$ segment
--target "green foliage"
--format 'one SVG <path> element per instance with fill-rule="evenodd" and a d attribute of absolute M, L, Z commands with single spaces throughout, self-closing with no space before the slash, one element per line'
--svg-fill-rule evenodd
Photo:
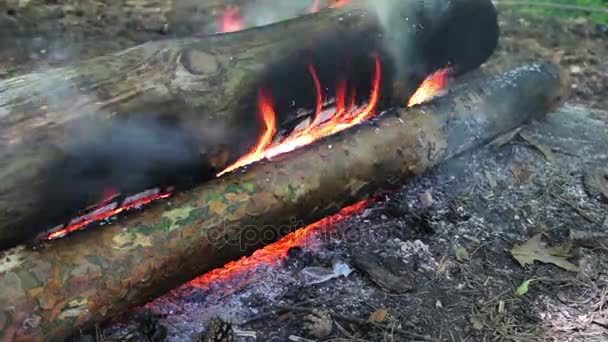
<path fill-rule="evenodd" d="M 526 279 L 516 290 L 517 297 L 518 296 L 522 296 L 526 294 L 529 290 L 529 284 L 534 280 L 532 279 Z"/>
<path fill-rule="evenodd" d="M 532 14 L 540 16 L 548 16 L 567 17 L 571 18 L 576 17 L 584 17 L 595 23 L 602 24 L 608 24 L 608 13 L 597 11 L 590 11 L 580 10 L 572 8 L 568 8 L 568 6 L 575 6 L 589 8 L 594 8 L 608 10 L 608 0 L 516 0 L 526 4 L 517 7 L 520 10 Z M 565 8 L 556 8 L 542 5 L 544 4 L 565 5 Z"/>

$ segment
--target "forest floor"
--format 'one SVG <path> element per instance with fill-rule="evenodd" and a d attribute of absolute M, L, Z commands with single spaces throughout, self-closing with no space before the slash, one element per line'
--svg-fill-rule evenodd
<path fill-rule="evenodd" d="M 229 323 L 241 341 L 285 341 L 289 340 L 380 341 L 440 340 L 445 341 L 607 341 L 608 333 L 608 113 L 601 110 L 608 108 L 608 27 L 581 20 L 534 17 L 502 11 L 500 48 L 484 68 L 490 69 L 548 58 L 559 62 L 572 76 L 572 96 L 564 107 L 507 139 L 451 160 L 395 192 L 385 193 L 358 213 L 331 224 L 331 234 L 310 235 L 318 243 L 292 248 L 282 262 L 269 264 L 261 262 L 232 277 L 204 278 L 175 290 L 90 335 L 77 336 L 76 340 L 164 341 L 198 341 L 214 316 Z M 4 59 L 0 64 L 0 79 L 38 68 L 70 62 L 70 58 L 49 57 L 46 50 L 51 42 L 39 42 L 31 46 L 28 60 Z M 314 285 L 305 274 L 318 266 L 330 270 L 336 261 L 354 272 Z M 135 44 L 135 40 L 121 39 L 99 49 L 115 50 Z M 78 49 L 78 59 L 98 54 L 94 48 Z M 513 255 L 531 262 L 524 267 Z M 327 333 L 322 339 L 313 335 Z"/>

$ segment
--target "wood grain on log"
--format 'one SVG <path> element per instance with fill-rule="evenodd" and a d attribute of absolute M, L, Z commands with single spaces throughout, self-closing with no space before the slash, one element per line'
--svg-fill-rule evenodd
<path fill-rule="evenodd" d="M 498 33 L 495 9 L 490 0 L 424 1 L 401 1 L 393 13 L 381 22 L 366 2 L 249 30 L 206 37 L 152 42 L 111 55 L 92 59 L 72 66 L 33 73 L 0 82 L 0 249 L 32 237 L 32 233 L 59 223 L 89 205 L 96 203 L 108 188 L 130 191 L 140 191 L 166 183 L 170 184 L 188 171 L 203 179 L 212 178 L 217 171 L 236 159 L 252 146 L 259 133 L 256 111 L 256 98 L 259 87 L 267 88 L 273 96 L 279 126 L 293 118 L 292 102 L 304 107 L 314 103 L 314 89 L 306 69 L 308 63 L 316 66 L 322 82 L 330 90 L 349 64 L 353 81 L 363 89 L 370 84 L 373 52 L 379 55 L 383 66 L 381 91 L 384 107 L 404 103 L 429 73 L 451 62 L 455 70 L 469 70 L 488 59 L 496 45 Z M 142 133 L 166 140 L 154 151 L 130 131 L 112 128 L 129 125 L 138 120 L 147 120 L 163 127 Z M 111 178 L 143 155 L 154 157 L 133 167 L 127 176 Z M 156 175 L 130 184 L 130 178 Z M 71 151 L 73 146 L 88 146 L 86 150 Z M 390 23 L 390 30 L 385 30 L 385 22 Z"/>
<path fill-rule="evenodd" d="M 78 233 L 69 238 L 53 241 L 40 250 L 34 251 L 21 247 L 6 251 L 0 257 L 0 341 L 58 340 L 81 329 L 115 316 L 135 305 L 142 304 L 194 277 L 250 252 L 268 242 L 268 236 L 279 237 L 295 218 L 305 224 L 334 213 L 382 188 L 405 182 L 446 159 L 478 146 L 533 119 L 539 119 L 559 104 L 568 87 L 557 66 L 550 64 L 524 66 L 496 76 L 456 87 L 448 94 L 429 103 L 408 109 L 392 109 L 380 117 L 268 162 L 253 165 L 243 172 L 234 173 L 183 193 L 114 225 Z"/>

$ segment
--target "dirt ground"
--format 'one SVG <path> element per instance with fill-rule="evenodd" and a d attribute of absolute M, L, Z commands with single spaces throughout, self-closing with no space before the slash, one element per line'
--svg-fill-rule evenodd
<path fill-rule="evenodd" d="M 572 96 L 567 105 L 541 122 L 530 125 L 509 139 L 452 160 L 397 191 L 381 195 L 363 211 L 331 226 L 332 234 L 311 236 L 322 243 L 291 249 L 283 263 L 267 265 L 263 264 L 232 277 L 198 286 L 188 284 L 104 327 L 73 339 L 81 341 L 198 341 L 211 325 L 219 331 L 231 330 L 239 341 L 430 341 L 608 341 L 608 200 L 607 151 L 608 143 L 608 113 L 600 110 L 608 108 L 608 28 L 583 21 L 531 17 L 503 11 L 501 15 L 501 46 L 486 68 L 547 58 L 559 61 L 572 75 Z M 50 64 L 39 46 L 34 46 L 29 61 L 0 63 L 0 77 L 6 77 Z M 345 263 L 353 272 L 318 284 L 310 284 L 303 272 L 309 267 L 331 268 L 336 260 Z M 540 232 L 543 241 L 554 248 L 538 246 L 528 252 L 553 263 L 534 262 L 523 267 L 512 255 L 513 247 L 524 243 Z M 111 49 L 123 48 L 136 42 L 126 39 L 115 42 Z M 94 50 L 80 50 L 79 58 L 95 55 Z M 567 271 L 573 264 L 579 267 L 579 272 Z"/>

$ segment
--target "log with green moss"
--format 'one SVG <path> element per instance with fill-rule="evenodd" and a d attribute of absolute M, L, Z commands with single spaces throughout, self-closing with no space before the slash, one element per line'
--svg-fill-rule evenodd
<path fill-rule="evenodd" d="M 331 214 L 386 187 L 405 182 L 447 159 L 483 144 L 534 119 L 540 119 L 561 102 L 568 87 L 557 66 L 550 64 L 534 64 L 456 87 L 449 94 L 420 106 L 390 110 L 372 122 L 367 122 L 298 150 L 278 157 L 271 162 L 263 162 L 172 197 L 115 224 L 77 233 L 70 237 L 48 242 L 39 251 L 18 247 L 0 254 L 0 341 L 22 341 L 57 340 L 118 315 L 134 305 L 140 305 L 203 273 L 246 254 L 287 232 L 285 228 L 293 225 L 294 220 L 306 224 Z"/>
<path fill-rule="evenodd" d="M 215 173 L 250 149 L 259 135 L 256 105 L 258 88 L 266 88 L 272 94 L 279 128 L 292 119 L 294 102 L 301 107 L 314 108 L 314 87 L 307 65 L 314 65 L 328 97 L 334 94 L 332 89 L 342 74 L 347 75 L 364 100 L 371 82 L 375 55 L 379 56 L 382 66 L 382 107 L 404 103 L 429 73 L 448 64 L 455 70 L 464 71 L 476 67 L 489 57 L 496 45 L 498 35 L 495 9 L 490 0 L 434 1 L 401 1 L 380 19 L 377 11 L 368 7 L 376 2 L 371 0 L 266 26 L 238 32 L 198 38 L 152 42 L 115 54 L 92 59 L 72 66 L 29 74 L 0 82 L 0 248 L 12 246 L 29 238 L 40 230 L 64 222 L 79 210 L 96 203 L 108 188 L 133 193 L 157 186 L 156 177 L 169 184 L 189 170 L 202 180 L 213 178 Z M 135 135 L 118 128 L 126 120 L 154 122 L 172 129 L 157 150 L 149 151 L 149 146 L 134 139 Z M 145 154 L 155 157 L 154 166 L 145 160 L 146 169 L 135 167 L 127 176 L 110 179 L 120 168 Z M 136 184 L 119 184 L 142 174 L 161 175 Z M 120 147 L 109 152 L 104 139 L 111 145 L 113 140 L 123 142 Z M 91 145 L 97 143 L 85 152 L 73 152 L 70 148 Z M 167 153 L 170 140 L 177 144 Z M 189 155 L 176 161 L 176 156 L 181 153 Z"/>

